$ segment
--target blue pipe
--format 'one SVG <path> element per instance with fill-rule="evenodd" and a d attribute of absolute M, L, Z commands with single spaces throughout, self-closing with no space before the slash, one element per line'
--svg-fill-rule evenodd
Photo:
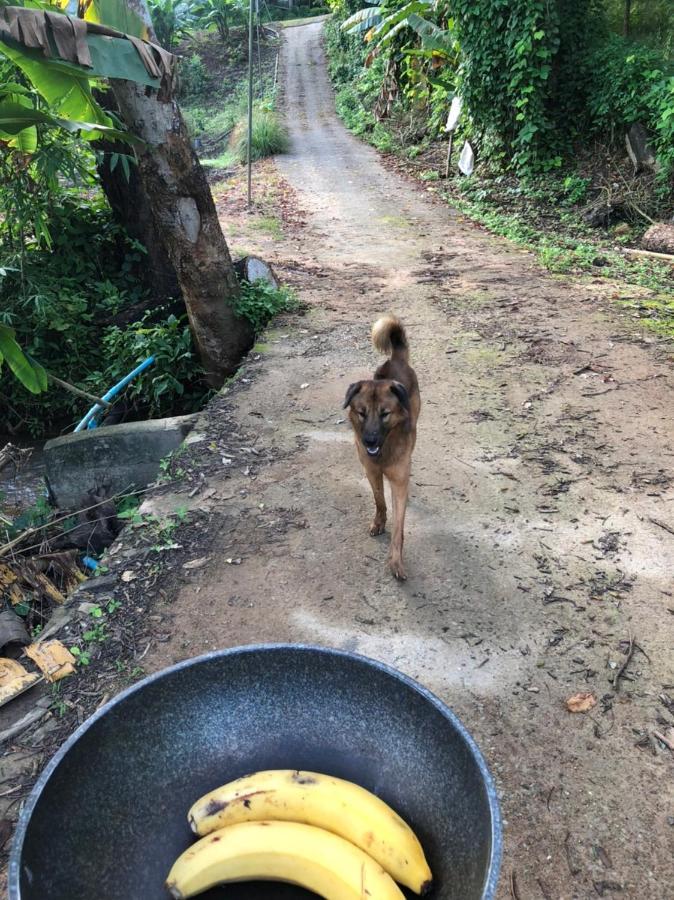
<path fill-rule="evenodd" d="M 106 393 L 102 396 L 102 400 L 109 401 L 115 396 L 138 375 L 154 363 L 155 357 L 151 356 L 139 365 Z M 104 408 L 99 404 L 95 404 L 88 412 L 75 428 L 75 432 L 80 432 L 86 428 L 92 429 L 97 427 L 97 417 Z"/>
<path fill-rule="evenodd" d="M 82 562 L 88 570 L 96 571 L 99 567 L 98 561 L 89 556 L 82 556 Z"/>

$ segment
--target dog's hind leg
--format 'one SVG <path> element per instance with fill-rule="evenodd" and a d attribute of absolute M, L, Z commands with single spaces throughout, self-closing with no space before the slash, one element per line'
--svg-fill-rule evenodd
<path fill-rule="evenodd" d="M 380 470 L 367 467 L 366 474 L 371 486 L 373 493 L 376 507 L 374 519 L 370 527 L 370 536 L 377 536 L 384 533 L 387 513 L 383 482 L 383 476 Z"/>
<path fill-rule="evenodd" d="M 409 474 L 405 474 L 403 477 L 394 481 L 390 479 L 393 505 L 393 522 L 392 537 L 389 558 L 389 567 L 397 580 L 407 580 L 402 558 L 404 539 L 404 523 L 408 496 Z"/>

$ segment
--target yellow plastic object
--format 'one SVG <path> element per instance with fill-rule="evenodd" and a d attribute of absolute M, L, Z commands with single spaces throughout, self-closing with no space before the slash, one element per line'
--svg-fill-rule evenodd
<path fill-rule="evenodd" d="M 40 676 L 36 674 L 30 673 L 19 663 L 14 660 L 6 658 L 0 658 L 0 706 L 2 706 L 27 690 L 40 680 Z"/>
<path fill-rule="evenodd" d="M 40 643 L 32 644 L 24 649 L 24 653 L 34 661 L 50 682 L 54 682 L 74 673 L 76 660 L 63 643 L 57 640 L 51 640 Z"/>

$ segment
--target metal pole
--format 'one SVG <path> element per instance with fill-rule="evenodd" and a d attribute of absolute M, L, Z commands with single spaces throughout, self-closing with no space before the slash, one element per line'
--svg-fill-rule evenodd
<path fill-rule="evenodd" d="M 445 174 L 446 180 L 449 176 L 449 173 L 452 153 L 454 132 L 452 130 L 449 135 L 448 149 L 446 161 Z"/>
<path fill-rule="evenodd" d="M 248 78 L 248 129 L 247 152 L 247 205 L 250 210 L 252 203 L 252 161 L 251 157 L 252 151 L 253 102 L 253 12 L 254 0 L 249 0 L 249 34 L 248 51 L 249 55 Z"/>

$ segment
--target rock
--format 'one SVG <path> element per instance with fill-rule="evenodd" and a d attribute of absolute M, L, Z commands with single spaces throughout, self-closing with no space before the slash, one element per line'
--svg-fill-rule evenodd
<path fill-rule="evenodd" d="M 645 233 L 641 241 L 642 247 L 648 251 L 674 255 L 674 224 L 657 223 L 649 228 Z"/>
<path fill-rule="evenodd" d="M 279 289 L 279 283 L 271 266 L 259 257 L 253 256 L 246 256 L 234 263 L 234 268 L 240 280 L 244 280 L 252 284 L 260 280 L 266 282 L 275 289 Z"/>
<path fill-rule="evenodd" d="M 107 575 L 98 576 L 90 578 L 80 586 L 80 590 L 84 592 L 95 594 L 104 593 L 111 593 L 117 585 L 117 576 L 113 574 L 105 574 Z"/>
<path fill-rule="evenodd" d="M 0 650 L 10 644 L 26 645 L 30 643 L 30 639 L 23 620 L 12 610 L 8 608 L 0 611 Z"/>
<path fill-rule="evenodd" d="M 78 508 L 89 491 L 107 492 L 108 496 L 125 490 L 144 488 L 156 478 L 162 458 L 178 447 L 196 422 L 197 416 L 190 415 L 162 419 L 120 424 L 75 433 L 51 440 L 45 444 L 44 453 L 47 483 L 54 502 L 61 508 Z"/>
<path fill-rule="evenodd" d="M 641 123 L 636 123 L 630 127 L 625 138 L 627 151 L 636 172 L 638 172 L 645 168 L 653 170 L 656 168 L 656 159 L 655 154 L 650 144 L 648 134 L 646 130 Z"/>

